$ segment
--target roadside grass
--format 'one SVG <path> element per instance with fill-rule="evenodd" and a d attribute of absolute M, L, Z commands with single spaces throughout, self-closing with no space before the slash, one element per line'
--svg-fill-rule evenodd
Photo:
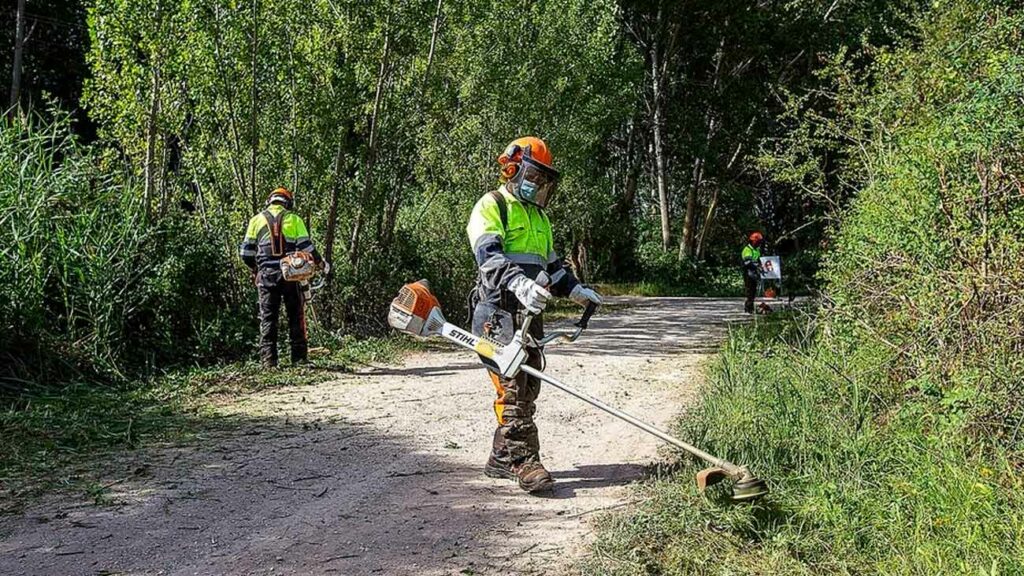
<path fill-rule="evenodd" d="M 648 281 L 598 284 L 594 287 L 603 295 L 612 296 L 669 297 L 691 296 L 696 297 L 740 297 L 744 292 L 738 272 L 731 275 L 723 273 L 705 281 L 684 285 L 679 285 L 658 281 Z"/>
<path fill-rule="evenodd" d="M 677 424 L 678 433 L 702 447 L 751 469 L 770 483 L 771 495 L 752 505 L 732 504 L 725 488 L 713 487 L 708 494 L 697 493 L 692 476 L 702 467 L 687 458 L 673 473 L 654 478 L 638 489 L 636 511 L 605 518 L 591 553 L 580 568 L 580 573 L 613 575 L 770 574 L 964 574 L 987 575 L 1024 573 L 1024 485 L 1020 457 L 968 429 L 961 404 L 905 388 L 893 389 L 887 376 L 894 360 L 884 346 L 862 343 L 854 352 L 821 343 L 812 317 L 777 314 L 752 326 L 735 328 L 721 355 L 708 368 L 708 380 L 699 402 Z"/>
<path fill-rule="evenodd" d="M 51 389 L 39 389 L 14 398 L 4 399 L 0 421 L 0 514 L 15 512 L 30 499 L 51 490 L 79 490 L 91 494 L 97 487 L 79 468 L 104 452 L 142 447 L 159 442 L 179 442 L 213 426 L 230 425 L 230 420 L 219 416 L 215 405 L 238 395 L 280 386 L 317 384 L 332 379 L 360 364 L 393 361 L 402 353 L 421 345 L 410 338 L 395 337 L 380 339 L 346 338 L 331 344 L 330 349 L 313 349 L 309 365 L 292 367 L 285 365 L 274 371 L 263 370 L 257 362 L 240 362 L 216 366 L 178 370 L 142 382 L 109 385 L 82 382 Z"/>

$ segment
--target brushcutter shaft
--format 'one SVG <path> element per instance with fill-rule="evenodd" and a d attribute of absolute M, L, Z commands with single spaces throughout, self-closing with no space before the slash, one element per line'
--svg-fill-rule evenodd
<path fill-rule="evenodd" d="M 746 473 L 745 469 L 710 454 L 676 438 L 665 432 L 601 401 L 530 366 L 523 364 L 520 369 L 524 372 L 540 379 L 581 400 L 657 437 L 665 442 L 677 447 L 710 464 L 725 470 L 730 476 L 740 476 Z"/>

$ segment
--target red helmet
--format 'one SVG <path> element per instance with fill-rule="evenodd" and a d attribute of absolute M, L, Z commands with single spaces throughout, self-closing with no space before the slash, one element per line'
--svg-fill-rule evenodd
<path fill-rule="evenodd" d="M 760 245 L 763 241 L 764 237 L 760 232 L 754 232 L 750 234 L 749 239 L 751 245 L 756 246 Z"/>

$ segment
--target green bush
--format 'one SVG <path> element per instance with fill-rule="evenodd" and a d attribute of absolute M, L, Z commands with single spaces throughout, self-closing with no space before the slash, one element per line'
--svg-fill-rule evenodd
<path fill-rule="evenodd" d="M 5 391 L 16 392 L 39 382 L 57 383 L 81 376 L 119 380 L 150 367 L 235 354 L 241 343 L 251 341 L 253 330 L 237 320 L 250 315 L 241 309 L 234 263 L 225 261 L 223 239 L 186 214 L 149 223 L 133 179 L 116 170 L 102 169 L 95 150 L 79 143 L 71 133 L 68 117 L 56 112 L 53 121 L 37 117 L 5 119 L 0 134 L 0 252 L 5 265 L 0 268 L 0 280 L 8 294 L 0 302 L 0 357 L 3 361 L 0 376 Z"/>
<path fill-rule="evenodd" d="M 719 265 L 689 260 L 680 261 L 675 251 L 664 251 L 658 242 L 644 242 L 637 247 L 638 277 L 644 284 L 659 286 L 661 295 L 714 296 L 740 296 L 743 292 L 742 275 L 740 269 L 739 245 L 736 251 L 736 261 Z"/>

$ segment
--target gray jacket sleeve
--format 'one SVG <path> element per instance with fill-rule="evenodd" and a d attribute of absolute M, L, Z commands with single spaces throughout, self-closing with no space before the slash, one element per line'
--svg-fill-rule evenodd
<path fill-rule="evenodd" d="M 509 281 L 518 276 L 524 274 L 523 270 L 516 264 L 509 260 L 505 255 L 501 238 L 495 235 L 486 234 L 477 239 L 474 251 L 480 279 L 485 289 L 490 290 L 503 290 L 507 288 Z"/>
<path fill-rule="evenodd" d="M 551 280 L 550 292 L 554 295 L 560 297 L 568 297 L 579 282 L 571 270 L 566 267 L 563 260 L 558 257 L 557 253 L 553 252 L 549 256 L 549 261 L 546 271 Z"/>

